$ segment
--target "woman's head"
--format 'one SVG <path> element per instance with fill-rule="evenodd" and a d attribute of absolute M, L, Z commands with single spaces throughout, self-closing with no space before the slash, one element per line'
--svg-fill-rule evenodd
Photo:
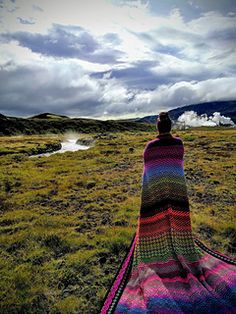
<path fill-rule="evenodd" d="M 159 133 L 163 133 L 170 132 L 172 126 L 172 122 L 169 116 L 168 112 L 160 112 L 158 117 L 157 120 L 157 128 L 159 132 Z"/>

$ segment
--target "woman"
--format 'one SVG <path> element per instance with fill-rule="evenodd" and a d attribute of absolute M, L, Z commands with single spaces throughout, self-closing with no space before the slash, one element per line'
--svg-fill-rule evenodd
<path fill-rule="evenodd" d="M 137 231 L 133 239 L 129 250 L 117 274 L 111 287 L 106 296 L 100 314 L 106 314 L 110 313 L 161 314 L 194 313 L 199 314 L 220 313 L 229 314 L 236 313 L 236 261 L 227 256 L 208 248 L 201 242 L 193 236 L 192 232 L 186 182 L 184 172 L 184 147 L 181 138 L 172 136 L 170 132 L 172 122 L 167 112 L 161 112 L 157 121 L 158 134 L 155 139 L 148 142 L 144 150 L 144 168 L 142 178 L 142 185 L 141 206 Z"/>

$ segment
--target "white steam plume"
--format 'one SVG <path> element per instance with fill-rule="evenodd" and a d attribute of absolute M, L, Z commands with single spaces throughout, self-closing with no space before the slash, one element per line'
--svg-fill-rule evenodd
<path fill-rule="evenodd" d="M 185 124 L 185 126 L 195 127 L 204 126 L 213 126 L 226 125 L 230 125 L 234 126 L 235 125 L 231 118 L 225 116 L 220 114 L 220 112 L 214 112 L 213 115 L 208 117 L 206 113 L 199 115 L 196 112 L 192 111 L 185 111 L 182 115 L 178 117 L 177 122 L 179 122 Z"/>

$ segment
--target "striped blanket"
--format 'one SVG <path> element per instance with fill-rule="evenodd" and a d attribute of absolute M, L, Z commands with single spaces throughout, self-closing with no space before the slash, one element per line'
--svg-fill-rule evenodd
<path fill-rule="evenodd" d="M 184 171 L 184 146 L 180 137 L 175 137 L 170 134 L 159 134 L 155 139 L 148 142 L 143 152 L 144 166 L 142 181 L 141 208 L 136 232 L 131 242 L 130 247 L 118 271 L 110 288 L 107 292 L 100 313 L 105 314 L 111 313 L 120 314 L 124 313 L 135 314 L 178 314 L 182 313 L 201 314 L 229 314 L 236 313 L 236 261 L 230 257 L 206 247 L 197 237 L 192 235 L 189 205 L 186 181 Z"/>

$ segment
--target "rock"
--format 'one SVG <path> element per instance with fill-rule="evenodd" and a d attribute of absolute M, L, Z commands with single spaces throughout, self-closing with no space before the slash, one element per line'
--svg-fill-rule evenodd
<path fill-rule="evenodd" d="M 49 143 L 45 145 L 45 148 L 47 152 L 51 152 L 55 151 L 60 150 L 62 146 L 61 143 Z"/>
<path fill-rule="evenodd" d="M 116 135 L 108 133 L 98 133 L 98 134 L 94 136 L 94 138 L 101 139 L 109 139 L 107 140 L 112 139 L 116 139 L 117 137 Z"/>
<path fill-rule="evenodd" d="M 102 264 L 106 263 L 107 259 L 106 257 L 102 257 L 99 259 L 99 263 Z"/>
<path fill-rule="evenodd" d="M 100 252 L 97 254 L 99 262 L 101 265 L 105 264 L 108 259 L 109 255 L 109 253 L 105 252 Z"/>
<path fill-rule="evenodd" d="M 44 244 L 48 247 L 53 248 L 59 246 L 61 243 L 61 239 L 56 235 L 50 235 L 46 237 L 44 241 Z"/>
<path fill-rule="evenodd" d="M 76 142 L 76 144 L 88 146 L 92 145 L 95 141 L 93 138 L 81 138 L 83 139 L 78 139 Z"/>
<path fill-rule="evenodd" d="M 88 182 L 86 186 L 88 188 L 86 189 L 90 189 L 93 188 L 96 184 L 96 182 L 95 181 L 92 181 Z"/>
<path fill-rule="evenodd" d="M 62 147 L 61 143 L 57 142 L 59 143 L 47 143 L 44 147 L 40 147 L 38 144 L 38 147 L 33 148 L 28 154 L 30 155 L 34 155 L 46 153 L 53 152 L 61 149 Z"/>
<path fill-rule="evenodd" d="M 212 208 L 210 212 L 212 216 L 215 216 L 215 212 L 214 209 L 213 210 Z"/>
<path fill-rule="evenodd" d="M 0 222 L 0 226 L 8 226 L 12 224 L 14 224 L 15 221 L 10 219 L 5 219 Z"/>
<path fill-rule="evenodd" d="M 104 230 L 102 229 L 97 228 L 95 232 L 97 234 L 104 234 Z M 101 243 L 97 242 L 95 243 L 98 245 Z"/>
<path fill-rule="evenodd" d="M 200 198 L 204 197 L 202 196 L 204 195 L 200 192 L 196 192 L 196 196 Z"/>
<path fill-rule="evenodd" d="M 206 160 L 212 161 L 212 158 L 208 157 L 204 157 L 205 161 Z"/>
<path fill-rule="evenodd" d="M 113 224 L 116 226 L 128 226 L 128 222 L 126 220 L 122 219 L 122 220 L 117 221 Z"/>
<path fill-rule="evenodd" d="M 8 193 L 11 191 L 12 187 L 10 182 L 9 181 L 5 181 L 5 192 Z"/>

